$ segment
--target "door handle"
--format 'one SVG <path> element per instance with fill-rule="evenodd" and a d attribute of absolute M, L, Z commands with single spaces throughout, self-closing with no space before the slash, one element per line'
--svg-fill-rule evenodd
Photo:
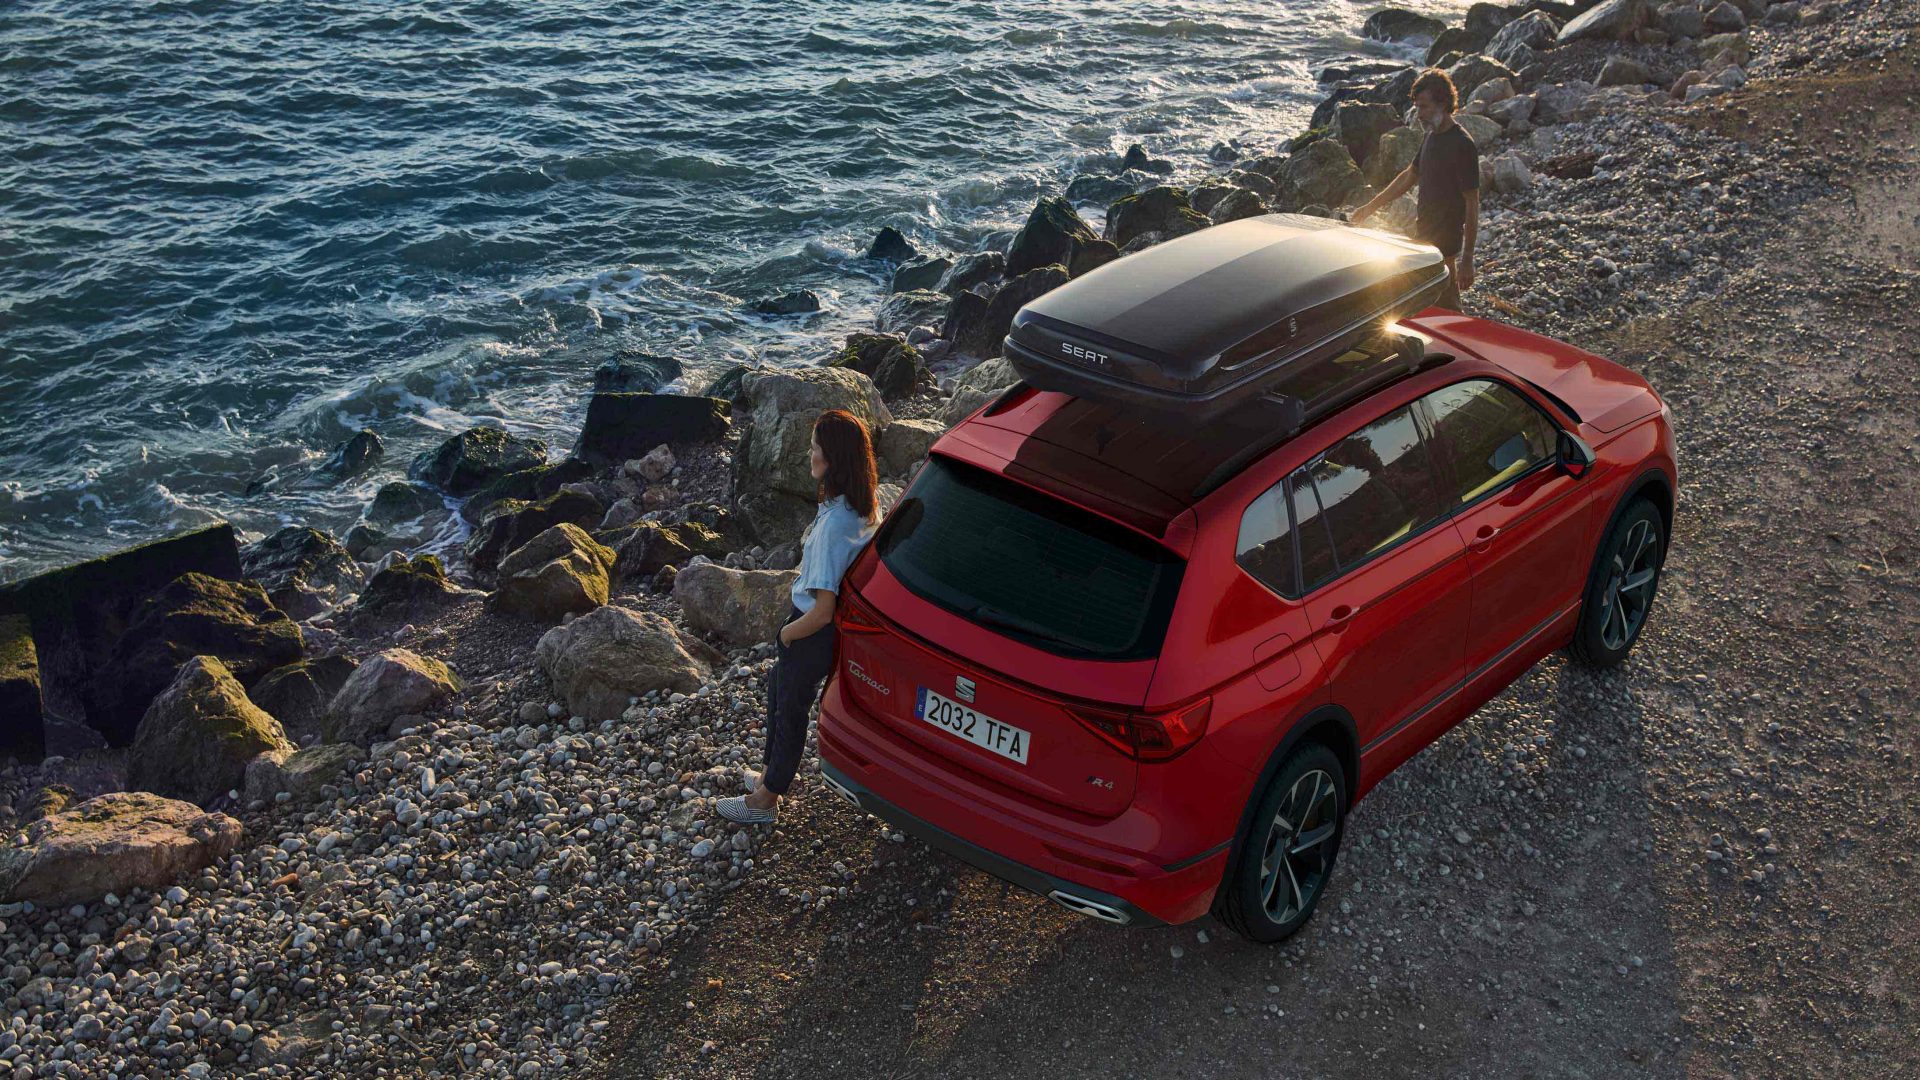
<path fill-rule="evenodd" d="M 1336 607 L 1330 612 L 1325 625 L 1330 630 L 1337 632 L 1344 627 L 1355 613 L 1355 609 L 1350 605 L 1343 604 Z"/>
<path fill-rule="evenodd" d="M 1500 527 L 1482 525 L 1476 532 L 1474 538 L 1469 544 L 1470 549 L 1477 551 L 1484 551 L 1489 547 L 1492 541 L 1500 533 Z"/>

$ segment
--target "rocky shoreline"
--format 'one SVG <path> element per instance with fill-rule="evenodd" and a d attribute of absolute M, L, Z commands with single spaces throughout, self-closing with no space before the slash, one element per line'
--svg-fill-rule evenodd
<path fill-rule="evenodd" d="M 1037 207 L 1003 249 L 921 254 L 893 229 L 881 230 L 868 254 L 896 268 L 874 328 L 814 368 L 731 371 L 699 396 L 655 394 L 673 361 L 633 354 L 602 368 L 579 440 L 567 456 L 492 428 L 465 432 L 414 461 L 343 538 L 294 527 L 244 545 L 223 525 L 0 588 L 0 750 L 25 760 L 1 772 L 1 991 L 13 1019 L 0 1029 L 0 1071 L 19 1076 L 563 1074 L 595 1062 L 605 1003 L 630 988 L 639 965 L 669 965 L 720 894 L 778 864 L 762 836 L 713 818 L 710 797 L 735 792 L 758 755 L 762 681 L 809 500 L 802 462 L 811 416 L 837 406 L 869 419 L 893 497 L 938 434 L 1013 380 L 997 346 L 1019 305 L 1102 262 L 1223 220 L 1278 210 L 1326 213 L 1361 202 L 1411 155 L 1418 135 L 1402 123 L 1412 68 L 1342 73 L 1304 134 L 1281 147 L 1216 146 L 1208 173 L 1183 179 L 1137 148 Z M 1696 121 L 1754 70 L 1779 81 L 1804 64 L 1906 46 L 1872 4 L 1533 3 L 1473 6 L 1461 28 L 1384 12 L 1368 20 L 1369 37 L 1432 41 L 1428 58 L 1453 70 L 1483 162 L 1482 286 L 1466 306 L 1547 333 L 1599 305 L 1628 316 L 1714 292 L 1719 261 L 1739 257 L 1743 146 Z M 860 890 L 853 870 L 842 865 L 789 900 L 820 911 Z M 342 443 L 328 468 L 351 473 L 377 467 L 381 449 L 369 432 Z M 1694 226 L 1680 242 L 1665 215 L 1630 213 L 1650 200 L 1682 207 Z M 768 309 L 806 310 L 805 295 L 771 298 Z M 1629 212 L 1596 223 L 1595 202 Z"/>

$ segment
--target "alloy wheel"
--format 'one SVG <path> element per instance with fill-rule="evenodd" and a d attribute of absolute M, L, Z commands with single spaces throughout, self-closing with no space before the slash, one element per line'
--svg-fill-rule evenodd
<path fill-rule="evenodd" d="M 1605 591 L 1604 621 L 1600 631 L 1601 642 L 1609 650 L 1622 650 L 1633 641 L 1643 626 L 1650 607 L 1660 563 L 1659 536 L 1652 522 L 1645 519 L 1635 522 L 1614 554 Z"/>
<path fill-rule="evenodd" d="M 1328 774 L 1315 768 L 1297 779 L 1281 802 L 1266 836 L 1261 865 L 1261 899 L 1266 913 L 1275 923 L 1286 924 L 1308 908 L 1326 879 L 1338 826 L 1337 788 Z"/>

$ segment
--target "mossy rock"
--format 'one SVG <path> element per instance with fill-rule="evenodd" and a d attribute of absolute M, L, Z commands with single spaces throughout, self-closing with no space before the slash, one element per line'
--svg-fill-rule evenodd
<path fill-rule="evenodd" d="M 45 748 L 41 681 L 37 650 L 31 634 L 31 621 L 25 614 L 0 616 L 0 757 L 10 756 L 27 760 L 36 760 L 43 756 Z"/>
<path fill-rule="evenodd" d="M 129 786 L 204 805 L 227 791 L 243 788 L 247 763 L 260 753 L 294 751 L 281 724 L 251 701 L 240 684 L 218 658 L 196 655 L 183 664 L 175 678 L 153 701 L 140 722 L 129 758 Z"/>
<path fill-rule="evenodd" d="M 513 435 L 499 428 L 483 426 L 470 429 L 446 440 L 437 447 L 416 457 L 409 469 L 410 477 L 455 495 L 468 494 L 503 476 L 546 463 L 547 447 L 543 441 Z"/>

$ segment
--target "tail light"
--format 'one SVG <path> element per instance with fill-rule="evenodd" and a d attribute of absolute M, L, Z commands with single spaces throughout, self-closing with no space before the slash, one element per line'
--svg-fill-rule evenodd
<path fill-rule="evenodd" d="M 837 631 L 843 633 L 866 634 L 884 633 L 885 629 L 874 610 L 850 588 L 844 588 L 836 604 L 834 620 Z"/>
<path fill-rule="evenodd" d="M 1151 711 L 1108 709 L 1078 705 L 1069 706 L 1068 710 L 1081 724 L 1120 751 L 1139 760 L 1153 762 L 1170 760 L 1187 750 L 1204 735 L 1210 716 L 1211 696 L 1204 696 L 1179 706 Z"/>

